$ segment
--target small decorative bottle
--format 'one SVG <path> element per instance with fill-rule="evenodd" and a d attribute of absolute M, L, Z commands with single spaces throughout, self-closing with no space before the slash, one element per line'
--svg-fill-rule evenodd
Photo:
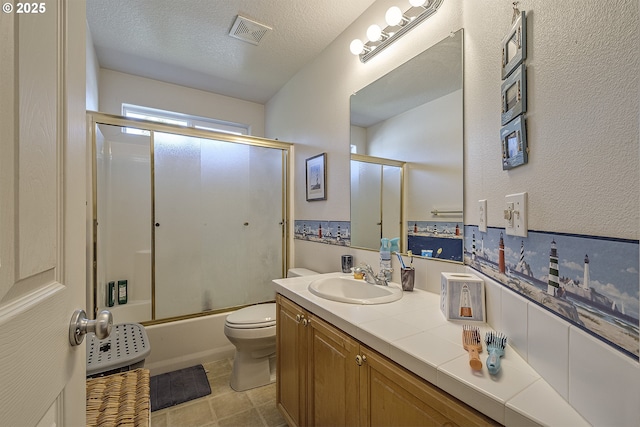
<path fill-rule="evenodd" d="M 128 299 L 127 292 L 127 280 L 119 280 L 118 283 L 118 304 L 126 304 Z"/>
<path fill-rule="evenodd" d="M 116 295 L 115 281 L 109 281 L 107 285 L 106 292 L 106 299 L 107 305 L 108 307 L 112 307 L 115 305 Z"/>

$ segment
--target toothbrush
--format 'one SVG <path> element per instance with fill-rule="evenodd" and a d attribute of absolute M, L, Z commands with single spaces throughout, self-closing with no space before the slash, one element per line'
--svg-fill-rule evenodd
<path fill-rule="evenodd" d="M 463 325 L 462 340 L 464 349 L 469 352 L 469 364 L 473 370 L 482 370 L 482 363 L 478 355 L 482 350 L 482 346 L 480 334 L 478 326 Z"/>
<path fill-rule="evenodd" d="M 413 261 L 413 254 L 411 250 L 410 251 L 409 249 L 408 254 L 410 258 L 410 268 L 413 269 L 413 265 L 412 267 Z"/>
<path fill-rule="evenodd" d="M 486 333 L 485 337 L 485 341 L 489 355 L 486 362 L 489 373 L 495 375 L 500 371 L 501 365 L 501 358 L 504 354 L 507 338 L 504 334 L 491 331 Z"/>
<path fill-rule="evenodd" d="M 406 267 L 402 257 L 397 251 L 396 254 L 401 264 L 403 269 L 406 269 Z"/>

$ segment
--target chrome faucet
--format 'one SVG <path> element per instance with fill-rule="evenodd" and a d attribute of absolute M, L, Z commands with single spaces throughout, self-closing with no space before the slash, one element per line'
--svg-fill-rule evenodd
<path fill-rule="evenodd" d="M 387 276 L 386 273 L 390 274 L 392 270 L 387 269 L 383 269 L 376 275 L 370 265 L 366 264 L 362 268 L 364 275 L 365 281 L 370 284 L 384 286 L 388 286 Z"/>

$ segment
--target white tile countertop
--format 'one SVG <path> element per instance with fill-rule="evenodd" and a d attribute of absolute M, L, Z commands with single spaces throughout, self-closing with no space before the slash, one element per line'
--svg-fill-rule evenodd
<path fill-rule="evenodd" d="M 330 301 L 314 295 L 308 290 L 309 283 L 321 277 L 344 276 L 344 272 L 274 280 L 275 290 L 304 308 L 344 331 L 363 343 L 491 418 L 507 426 L 541 425 L 546 426 L 586 426 L 590 425 L 508 345 L 504 352 L 501 370 L 497 375 L 490 375 L 486 368 L 486 346 L 483 342 L 483 351 L 480 355 L 483 365 L 482 371 L 473 371 L 469 366 L 469 357 L 462 345 L 462 323 L 448 322 L 440 310 L 438 294 L 416 289 L 412 292 L 405 292 L 400 300 L 391 303 L 372 305 L 359 305 Z M 482 336 L 491 329 L 488 324 L 479 324 Z M 362 286 L 373 286 L 364 281 Z"/>

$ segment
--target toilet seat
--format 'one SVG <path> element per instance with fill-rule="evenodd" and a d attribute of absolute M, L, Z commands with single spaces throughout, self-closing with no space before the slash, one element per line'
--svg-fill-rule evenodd
<path fill-rule="evenodd" d="M 243 308 L 234 312 L 227 316 L 225 324 L 227 327 L 235 329 L 252 329 L 265 328 L 275 326 L 276 322 L 276 307 L 275 303 L 270 303 L 266 304 L 259 304 Z"/>

